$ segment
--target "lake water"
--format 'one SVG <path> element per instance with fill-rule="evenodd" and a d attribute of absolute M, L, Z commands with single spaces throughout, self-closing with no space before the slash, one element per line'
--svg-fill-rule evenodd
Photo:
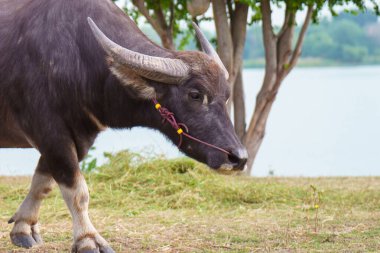
<path fill-rule="evenodd" d="M 276 100 L 269 120 L 265 138 L 254 167 L 253 176 L 266 176 L 272 170 L 276 176 L 369 176 L 380 175 L 380 66 L 372 67 L 300 68 L 294 70 L 284 82 Z M 102 156 L 103 152 L 114 152 L 124 149 L 130 149 L 136 151 L 162 153 L 170 157 L 176 157 L 181 155 L 174 146 L 167 142 L 158 132 L 146 129 L 138 128 L 132 130 L 116 131 L 108 130 L 101 134 L 95 143 L 96 149 L 94 155 L 104 162 Z M 40 154 L 33 150 L 0 149 L 0 175 L 32 174 Z M 244 70 L 247 116 L 250 117 L 254 108 L 255 98 L 261 83 L 264 73 L 262 69 Z"/>

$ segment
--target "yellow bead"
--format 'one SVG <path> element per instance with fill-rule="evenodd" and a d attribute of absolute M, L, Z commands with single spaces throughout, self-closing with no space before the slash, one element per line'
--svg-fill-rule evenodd
<path fill-rule="evenodd" d="M 183 131 L 180 127 L 177 131 L 178 134 L 182 134 L 183 132 Z"/>
<path fill-rule="evenodd" d="M 157 110 L 162 107 L 161 106 L 161 105 L 157 103 L 156 105 L 155 103 L 155 107 Z"/>

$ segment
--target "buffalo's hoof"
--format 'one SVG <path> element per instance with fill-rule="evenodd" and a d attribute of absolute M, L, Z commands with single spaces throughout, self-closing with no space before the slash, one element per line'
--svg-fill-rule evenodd
<path fill-rule="evenodd" d="M 73 247 L 72 252 L 73 253 L 115 253 L 115 252 L 111 247 L 107 246 L 101 246 L 101 247 L 93 249 L 84 248 L 79 250 L 78 250 Z"/>
<path fill-rule="evenodd" d="M 39 235 L 38 237 L 40 241 L 41 242 L 37 242 L 35 238 L 31 235 L 29 235 L 21 233 L 16 233 L 18 234 L 11 234 L 11 240 L 14 245 L 25 248 L 30 248 L 39 244 L 42 243 L 41 237 Z"/>
<path fill-rule="evenodd" d="M 99 249 L 83 249 L 79 251 L 76 252 L 79 253 L 100 253 Z"/>
<path fill-rule="evenodd" d="M 93 237 L 85 237 L 75 243 L 74 244 L 72 248 L 72 253 L 116 253 L 99 234 L 98 234 Z"/>
<path fill-rule="evenodd" d="M 100 248 L 100 252 L 103 253 L 115 253 L 115 251 L 109 246 L 103 246 L 101 247 Z"/>
<path fill-rule="evenodd" d="M 30 225 L 28 223 L 21 221 L 17 222 L 17 220 L 16 223 L 11 232 L 10 235 L 11 240 L 14 245 L 25 248 L 30 248 L 32 247 L 43 243 L 43 241 L 39 233 L 39 229 L 38 224 Z M 16 222 L 13 218 L 8 221 L 8 223 L 11 223 Z"/>
<path fill-rule="evenodd" d="M 43 244 L 43 241 L 39 233 L 32 231 L 32 236 L 34 240 L 35 240 L 37 244 Z"/>

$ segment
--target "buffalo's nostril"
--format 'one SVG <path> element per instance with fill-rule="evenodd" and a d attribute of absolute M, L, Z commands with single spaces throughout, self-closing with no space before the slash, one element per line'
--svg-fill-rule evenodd
<path fill-rule="evenodd" d="M 234 169 L 241 170 L 243 170 L 246 163 L 248 157 L 246 149 L 240 149 L 233 151 L 228 155 L 228 159 L 231 163 L 233 165 Z"/>
<path fill-rule="evenodd" d="M 237 170 L 244 170 L 245 166 L 247 162 L 247 158 L 243 158 L 241 159 L 240 159 L 236 167 L 234 168 Z"/>
<path fill-rule="evenodd" d="M 244 170 L 246 166 L 245 166 L 247 162 L 247 158 L 243 158 L 245 159 L 241 159 L 239 164 L 238 167 L 239 170 Z"/>
<path fill-rule="evenodd" d="M 231 152 L 228 156 L 228 158 L 229 162 L 233 164 L 234 165 L 239 163 L 240 161 L 240 160 L 237 156 L 232 153 Z"/>

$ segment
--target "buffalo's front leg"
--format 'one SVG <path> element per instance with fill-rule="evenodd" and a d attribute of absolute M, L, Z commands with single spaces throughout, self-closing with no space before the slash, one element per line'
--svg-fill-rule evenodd
<path fill-rule="evenodd" d="M 18 246 L 26 248 L 30 248 L 37 244 L 41 244 L 42 240 L 39 234 L 38 219 L 39 211 L 42 200 L 46 197 L 51 190 L 54 182 L 53 178 L 48 174 L 42 172 L 42 167 L 44 166 L 44 162 L 41 157 L 35 173 L 33 177 L 31 187 L 29 192 L 27 196 L 23 202 L 20 206 L 15 214 L 9 221 L 9 223 L 15 223 L 10 235 L 12 243 Z"/>
<path fill-rule="evenodd" d="M 87 185 L 83 176 L 78 170 L 75 176 L 74 183 L 70 186 L 63 184 L 59 184 L 63 197 L 71 213 L 73 220 L 73 225 L 74 243 L 72 248 L 72 252 L 79 253 L 95 253 L 93 252 L 109 253 L 114 252 L 109 246 L 105 239 L 101 237 L 94 227 L 91 222 L 88 214 L 89 196 Z"/>
<path fill-rule="evenodd" d="M 32 129 L 28 135 L 41 154 L 42 160 L 46 165 L 44 170 L 50 174 L 59 187 L 63 197 L 71 213 L 73 224 L 74 243 L 72 249 L 76 253 L 109 253 L 114 252 L 108 245 L 108 243 L 101 237 L 92 224 L 88 215 L 89 195 L 87 186 L 84 178 L 80 171 L 79 162 L 86 154 L 96 135 L 89 136 L 90 130 L 86 129 L 86 134 L 80 135 L 72 129 L 67 129 L 65 121 L 50 111 L 45 111 L 45 117 L 35 122 L 38 126 L 29 127 L 25 126 L 25 129 Z M 33 111 L 30 115 L 37 114 Z M 46 123 L 44 119 L 49 119 Z"/>

